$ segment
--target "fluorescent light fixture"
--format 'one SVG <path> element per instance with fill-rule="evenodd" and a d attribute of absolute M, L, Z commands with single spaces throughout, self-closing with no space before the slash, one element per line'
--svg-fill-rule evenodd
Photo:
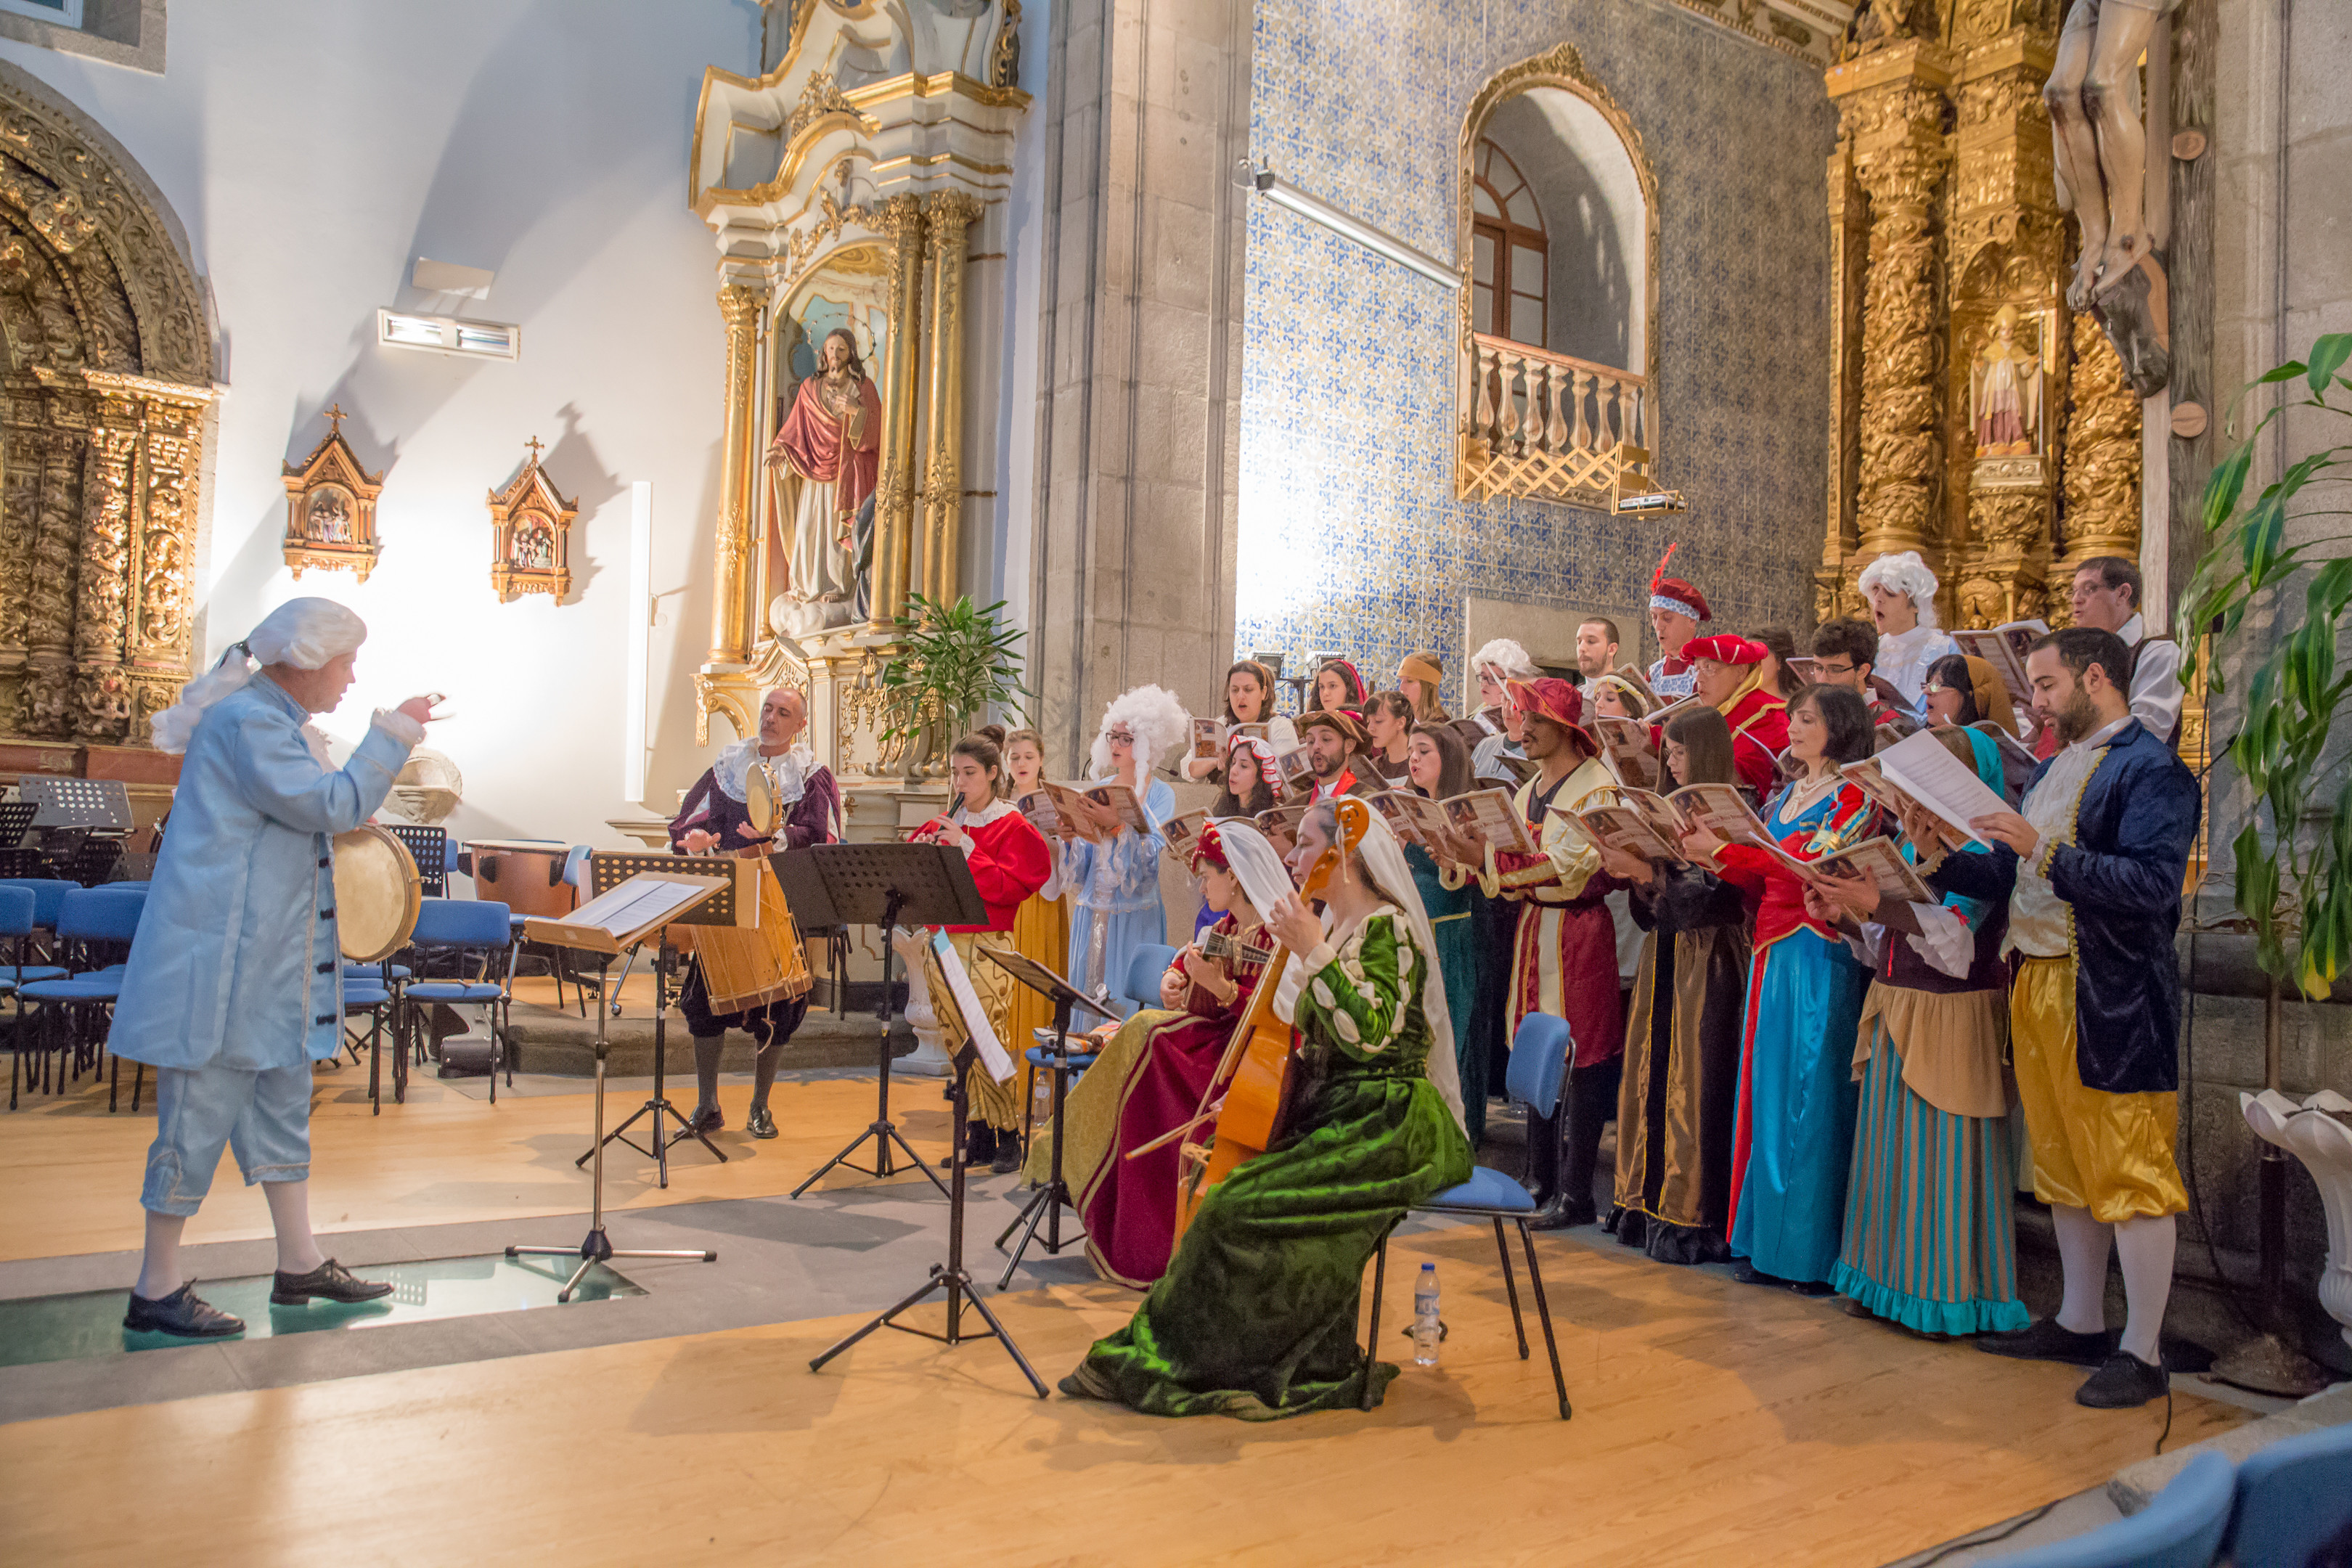
<path fill-rule="evenodd" d="M 1269 164 L 1255 164 L 1246 157 L 1236 163 L 1234 182 L 1386 258 L 1402 265 L 1450 289 L 1459 290 L 1463 283 L 1457 269 L 1278 177 Z"/>
<path fill-rule="evenodd" d="M 381 346 L 399 347 L 474 358 L 516 361 L 520 358 L 520 332 L 519 325 L 471 321 L 379 309 L 378 315 L 378 342 Z"/>
<path fill-rule="evenodd" d="M 413 264 L 412 285 L 424 292 L 462 295 L 479 300 L 488 298 L 495 274 L 491 270 L 437 261 L 419 256 Z"/>
<path fill-rule="evenodd" d="M 1662 491 L 1651 493 L 1623 496 L 1617 499 L 1614 510 L 1620 514 L 1648 514 L 1682 511 L 1687 509 L 1683 496 L 1680 491 Z"/>

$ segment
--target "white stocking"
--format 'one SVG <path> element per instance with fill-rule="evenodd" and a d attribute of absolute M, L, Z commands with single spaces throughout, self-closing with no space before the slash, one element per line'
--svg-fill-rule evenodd
<path fill-rule="evenodd" d="M 2062 1261 L 2064 1294 L 2056 1320 L 2061 1327 L 2076 1333 L 2103 1332 L 2105 1328 L 2105 1296 L 2112 1227 L 2095 1219 L 2087 1209 L 2053 1204 L 2050 1206 Z"/>
<path fill-rule="evenodd" d="M 261 1184 L 270 1210 L 277 1240 L 277 1268 L 285 1273 L 302 1274 L 314 1270 L 324 1261 L 311 1233 L 307 1200 L 307 1181 L 291 1182 L 266 1182 Z"/>
<path fill-rule="evenodd" d="M 2128 1316 L 2119 1346 L 2150 1365 L 2159 1364 L 2158 1340 L 2173 1272 L 2177 1236 L 2176 1216 L 2168 1215 L 2160 1216 L 2137 1216 L 2115 1226 L 2116 1248 L 2126 1288 Z"/>
<path fill-rule="evenodd" d="M 145 1233 L 142 1268 L 135 1292 L 149 1300 L 162 1300 L 178 1289 L 183 1282 L 179 1273 L 179 1245 L 188 1216 L 160 1214 L 145 1210 Z"/>

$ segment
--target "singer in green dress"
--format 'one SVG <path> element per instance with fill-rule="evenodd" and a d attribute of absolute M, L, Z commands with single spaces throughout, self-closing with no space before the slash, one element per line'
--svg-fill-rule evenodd
<path fill-rule="evenodd" d="M 1275 1005 L 1293 1019 L 1305 1057 L 1319 1058 L 1318 1080 L 1284 1142 L 1238 1167 L 1202 1200 L 1169 1267 L 1126 1327 L 1097 1342 L 1061 1386 L 1066 1394 L 1120 1402 L 1142 1413 L 1167 1415 L 1220 1414 L 1259 1421 L 1360 1404 L 1370 1376 L 1376 1398 L 1398 1368 L 1368 1356 L 1356 1339 L 1364 1270 L 1380 1239 L 1410 1206 L 1469 1178 L 1474 1160 L 1462 1123 L 1450 1019 L 1429 926 L 1401 850 L 1377 819 L 1329 884 L 1322 924 L 1292 895 L 1281 895 L 1267 927 L 1293 953 Z M 1334 809 L 1325 802 L 1301 824 L 1297 863 L 1310 864 L 1337 837 Z"/>

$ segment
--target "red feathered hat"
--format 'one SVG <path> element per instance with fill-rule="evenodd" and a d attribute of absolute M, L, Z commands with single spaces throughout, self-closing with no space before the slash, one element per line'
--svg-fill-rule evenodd
<path fill-rule="evenodd" d="M 1654 571 L 1651 588 L 1650 607 L 1665 609 L 1686 616 L 1696 623 L 1711 621 L 1711 612 L 1704 596 L 1696 586 L 1685 580 L 1665 575 L 1665 567 L 1679 546 L 1677 542 L 1670 544 Z"/>
<path fill-rule="evenodd" d="M 1765 645 L 1731 634 L 1719 634 L 1711 637 L 1691 639 L 1683 646 L 1678 657 L 1686 662 L 1706 659 L 1736 666 L 1759 665 L 1769 654 Z"/>

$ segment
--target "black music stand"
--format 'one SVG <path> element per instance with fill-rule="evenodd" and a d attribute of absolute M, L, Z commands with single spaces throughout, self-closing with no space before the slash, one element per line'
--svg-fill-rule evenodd
<path fill-rule="evenodd" d="M 962 1021 L 961 1006 L 944 984 L 933 988 L 934 1007 L 940 1011 L 943 1027 L 951 1027 L 961 1042 L 951 1055 L 954 1121 L 948 1259 L 944 1264 L 933 1263 L 923 1285 L 815 1357 L 809 1363 L 813 1373 L 880 1327 L 886 1326 L 955 1347 L 967 1340 L 994 1337 L 1002 1344 L 1042 1399 L 1048 1397 L 1048 1389 L 974 1288 L 962 1259 L 967 1097 L 967 1076 L 979 1060 L 979 1049 Z M 944 1332 L 937 1332 L 895 1321 L 938 1289 L 946 1291 L 946 1321 Z M 967 1302 L 987 1323 L 986 1332 L 968 1333 L 961 1329 L 961 1311 Z"/>
<path fill-rule="evenodd" d="M 1064 1176 L 1065 1110 L 1069 1063 L 1067 1036 L 1075 1007 L 1085 1007 L 1116 1022 L 1118 1016 L 1086 996 L 1063 976 L 1021 953 L 982 944 L 976 952 L 1053 1002 L 1055 1041 L 1051 1061 L 1055 1076 L 1051 1120 L 1054 1145 L 1049 1181 L 1041 1185 L 993 1243 L 1000 1251 L 1015 1230 L 1026 1226 L 1025 1234 L 1012 1254 L 998 1288 L 1007 1289 L 1029 1245 L 1035 1239 L 1041 1220 L 1046 1225 L 1045 1252 L 1055 1257 L 1064 1247 L 1083 1238 L 1082 1235 L 1064 1240 L 1058 1226 L 1063 1207 L 1077 1212 Z"/>
<path fill-rule="evenodd" d="M 558 1293 L 558 1302 L 566 1302 L 589 1268 L 616 1257 L 676 1258 L 716 1262 L 716 1250 L 614 1250 L 607 1233 L 603 1212 L 604 1152 L 608 1141 L 603 1133 L 608 1050 L 606 1020 L 610 1012 L 617 1008 L 618 986 L 614 987 L 612 1004 L 608 1005 L 604 973 L 600 971 L 594 1059 L 593 1126 L 591 1228 L 577 1248 L 509 1244 L 505 1249 L 505 1256 L 576 1256 L 582 1262 Z M 563 943 L 610 954 L 611 944 Z M 632 960 L 646 933 L 642 933 L 625 946 Z M 556 940 L 543 934 L 536 940 Z"/>
<path fill-rule="evenodd" d="M 669 983 L 675 953 L 668 942 L 668 927 L 657 932 L 656 960 L 650 967 L 656 984 L 654 1024 L 654 1079 L 649 1099 L 624 1122 L 602 1138 L 604 1143 L 617 1139 L 656 1163 L 658 1187 L 667 1189 L 668 1177 L 667 1152 L 672 1146 L 689 1138 L 697 1140 L 722 1163 L 730 1160 L 693 1121 L 667 1099 L 665 1090 L 667 1016 L 669 1007 Z M 653 1120 L 647 1134 L 650 1147 L 625 1135 L 639 1119 L 651 1115 Z M 678 1131 L 666 1134 L 662 1126 L 665 1116 L 678 1124 Z M 593 1149 L 576 1158 L 575 1166 L 585 1164 Z M 612 1008 L 617 1013 L 619 989 L 616 985 Z M 625 985 L 629 965 L 625 964 L 621 978 Z"/>
<path fill-rule="evenodd" d="M 883 934 L 884 982 L 877 1012 L 880 1024 L 877 1118 L 788 1194 L 795 1199 L 838 1164 L 880 1178 L 893 1174 L 892 1143 L 945 1194 L 949 1187 L 907 1144 L 889 1118 L 890 1023 L 895 987 L 891 931 L 902 921 L 914 926 L 986 926 L 990 918 L 962 851 L 950 846 L 890 842 L 821 845 L 770 856 L 782 890 L 797 921 L 818 926 L 877 925 Z M 878 1146 L 874 1168 L 856 1165 L 849 1158 L 870 1135 Z"/>

